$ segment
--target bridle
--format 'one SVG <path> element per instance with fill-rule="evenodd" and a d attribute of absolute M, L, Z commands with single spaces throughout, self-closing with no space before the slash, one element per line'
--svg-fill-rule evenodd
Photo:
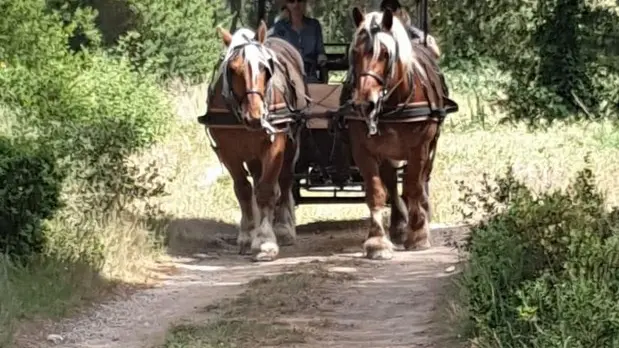
<path fill-rule="evenodd" d="M 281 132 L 272 125 L 269 119 L 270 114 L 269 109 L 273 98 L 273 89 L 272 77 L 274 73 L 276 64 L 278 63 L 274 56 L 265 51 L 264 46 L 257 41 L 246 37 L 247 42 L 243 44 L 234 47 L 224 59 L 222 66 L 224 76 L 223 81 L 222 95 L 225 103 L 240 123 L 244 125 L 250 130 L 255 129 L 248 126 L 247 121 L 242 115 L 241 106 L 247 99 L 251 95 L 258 95 L 262 102 L 266 106 L 264 114 L 260 118 L 261 127 L 271 134 Z M 233 91 L 231 83 L 232 73 L 228 67 L 228 63 L 231 58 L 238 56 L 239 52 L 248 46 L 255 46 L 262 52 L 269 55 L 267 61 L 268 61 L 267 72 L 268 76 L 266 89 L 264 93 L 254 88 L 250 89 L 246 89 L 244 94 L 238 98 L 236 93 Z"/>
<path fill-rule="evenodd" d="M 369 131 L 367 136 L 370 136 L 378 134 L 378 117 L 384 114 L 384 105 L 396 89 L 404 80 L 407 76 L 403 76 L 391 89 L 386 88 L 391 82 L 391 78 L 394 67 L 393 61 L 389 60 L 389 62 L 385 68 L 384 77 L 374 71 L 370 70 L 366 70 L 359 74 L 359 77 L 370 77 L 376 80 L 381 87 L 381 90 L 377 101 L 368 115 L 365 114 L 367 104 L 373 104 L 372 102 L 356 103 L 352 105 L 354 110 L 365 118 Z M 373 17 L 368 34 L 369 34 L 369 41 L 373 42 L 377 33 L 381 32 L 393 36 L 392 34 L 382 30 L 381 26 L 376 21 Z M 412 100 L 413 92 L 411 92 L 411 96 L 409 96 L 408 101 Z M 397 56 L 398 45 L 394 54 Z"/>

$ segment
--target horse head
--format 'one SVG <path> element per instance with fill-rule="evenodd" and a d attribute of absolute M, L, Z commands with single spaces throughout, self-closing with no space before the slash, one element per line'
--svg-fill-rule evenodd
<path fill-rule="evenodd" d="M 353 89 L 352 94 L 352 101 L 355 108 L 366 120 L 371 135 L 377 134 L 377 118 L 386 102 L 397 104 L 411 94 L 414 87 L 413 80 L 413 71 L 423 71 L 416 68 L 418 65 L 407 30 L 398 17 L 388 10 L 384 12 L 372 12 L 364 15 L 357 6 L 353 10 L 353 17 L 356 29 L 349 51 L 350 69 L 349 74 L 352 78 Z"/>
<path fill-rule="evenodd" d="M 239 29 L 233 34 L 219 26 L 218 31 L 227 49 L 222 65 L 223 79 L 222 93 L 233 112 L 237 115 L 246 126 L 255 129 L 265 126 L 266 118 L 269 112 L 269 98 L 270 80 L 274 73 L 275 54 L 264 46 L 267 34 L 266 22 L 262 21 L 256 33 L 248 29 Z"/>

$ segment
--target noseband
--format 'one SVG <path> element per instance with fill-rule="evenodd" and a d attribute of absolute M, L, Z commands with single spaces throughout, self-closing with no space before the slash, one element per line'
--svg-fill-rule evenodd
<path fill-rule="evenodd" d="M 381 87 L 381 92 L 377 101 L 368 115 L 365 115 L 365 110 L 362 106 L 369 104 L 373 104 L 372 102 L 358 103 L 353 104 L 354 110 L 365 117 L 369 132 L 368 136 L 376 135 L 378 132 L 377 122 L 378 124 L 378 116 L 382 114 L 384 103 L 399 84 L 399 83 L 390 91 L 387 90 L 388 83 L 390 82 L 390 76 L 394 65 L 389 62 L 385 68 L 385 77 L 381 76 L 377 73 L 371 70 L 367 70 L 359 74 L 359 77 L 371 77 L 376 80 Z M 378 32 L 384 32 L 377 23 L 373 23 L 369 32 L 370 43 L 377 39 L 375 37 Z M 397 57 L 397 44 L 396 47 L 396 53 L 394 53 Z"/>

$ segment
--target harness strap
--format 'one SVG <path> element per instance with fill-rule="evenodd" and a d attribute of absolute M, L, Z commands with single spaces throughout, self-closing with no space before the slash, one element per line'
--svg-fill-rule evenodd
<path fill-rule="evenodd" d="M 452 107 L 448 106 L 443 108 L 439 108 L 427 102 L 417 102 L 419 103 L 400 104 L 381 114 L 380 117 L 381 122 L 399 123 L 408 122 L 420 122 L 432 120 L 441 123 L 445 120 L 448 114 L 457 111 L 457 107 Z M 345 114 L 343 119 L 350 120 L 365 120 L 365 117 L 354 114 Z"/>
<path fill-rule="evenodd" d="M 209 128 L 206 128 L 206 132 L 208 141 L 209 141 L 209 145 L 214 152 L 218 153 L 219 149 L 216 142 L 212 136 L 210 132 Z"/>

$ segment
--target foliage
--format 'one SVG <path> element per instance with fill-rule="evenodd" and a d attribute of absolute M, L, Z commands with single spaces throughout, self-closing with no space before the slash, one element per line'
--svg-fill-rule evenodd
<path fill-rule="evenodd" d="M 604 196 L 595 188 L 593 174 L 590 169 L 583 169 L 566 191 L 549 192 L 536 196 L 509 171 L 492 186 L 486 179 L 481 193 L 474 193 L 466 189 L 463 201 L 475 210 L 481 209 L 487 216 L 486 221 L 474 227 L 468 245 L 470 261 L 462 277 L 465 304 L 475 328 L 476 337 L 480 347 L 616 347 L 619 342 L 619 305 L 616 300 L 619 289 L 619 210 L 606 211 Z"/>
<path fill-rule="evenodd" d="M 208 76 L 221 52 L 222 47 L 220 38 L 216 31 L 217 26 L 228 20 L 225 9 L 220 1 L 150 0 L 128 0 L 134 14 L 135 20 L 130 31 L 122 37 L 116 51 L 129 56 L 133 65 L 138 68 L 144 68 L 166 80 L 174 78 L 178 78 L 195 82 L 203 82 Z"/>
<path fill-rule="evenodd" d="M 59 197 L 63 174 L 57 168 L 53 157 L 42 148 L 33 150 L 26 145 L 12 144 L 8 139 L 0 138 L 0 181 L 2 185 L 0 189 L 0 253 L 12 255 L 16 257 L 27 257 L 41 252 L 45 245 L 45 237 L 42 224 L 44 220 L 50 218 L 61 205 Z"/>
<path fill-rule="evenodd" d="M 94 46 L 76 53 L 70 50 L 68 43 L 77 28 L 91 36 L 91 43 L 100 41 L 95 32 L 84 28 L 94 28 L 94 12 L 79 8 L 69 20 L 58 12 L 47 11 L 45 1 L 31 0 L 24 3 L 7 2 L 2 4 L 3 12 L 8 20 L 2 22 L 3 30 L 14 34 L 0 37 L 1 54 L 0 59 L 6 66 L 0 70 L 0 103 L 15 122 L 6 132 L 6 137 L 18 143 L 39 144 L 45 148 L 46 160 L 54 159 L 53 167 L 66 173 L 59 199 L 66 205 L 57 215 L 64 222 L 47 232 L 47 253 L 80 257 L 91 247 L 93 253 L 100 255 L 101 243 L 88 244 L 94 239 L 101 238 L 97 233 L 108 215 L 124 211 L 130 202 L 162 193 L 161 182 L 152 179 L 159 174 L 151 169 L 149 173 L 136 175 L 135 168 L 128 161 L 131 156 L 152 144 L 164 135 L 171 115 L 168 101 L 152 76 L 142 73 L 134 72 L 126 59 L 112 57 Z M 46 173 L 42 163 L 38 168 L 33 165 L 32 178 L 42 178 Z M 19 163 L 21 157 L 14 157 L 5 163 Z M 50 183 L 58 179 L 52 175 L 43 180 Z M 34 210 L 22 213 L 37 216 L 42 215 Z M 17 204 L 19 197 L 11 197 L 11 203 Z M 28 197 L 25 193 L 22 198 L 27 202 Z M 69 252 L 73 247 L 80 252 Z M 20 231 L 7 231 L 16 235 Z M 15 151 L 15 156 L 24 156 Z"/>
<path fill-rule="evenodd" d="M 511 111 L 509 118 L 516 120 L 523 120 L 537 125 L 543 120 L 578 118 L 596 118 L 613 116 L 619 109 L 616 84 L 619 73 L 618 65 L 608 63 L 617 60 L 616 44 L 619 30 L 617 13 L 612 11 L 609 6 L 600 6 L 592 1 L 568 0 L 538 1 L 524 1 L 500 0 L 480 2 L 447 1 L 432 2 L 433 25 L 445 53 L 445 65 L 460 68 L 465 61 L 483 64 L 484 59 L 490 58 L 496 60 L 502 69 L 509 72 L 513 78 L 502 86 L 508 92 L 509 98 L 504 105 Z M 497 32 L 501 34 L 502 40 L 496 40 Z"/>

